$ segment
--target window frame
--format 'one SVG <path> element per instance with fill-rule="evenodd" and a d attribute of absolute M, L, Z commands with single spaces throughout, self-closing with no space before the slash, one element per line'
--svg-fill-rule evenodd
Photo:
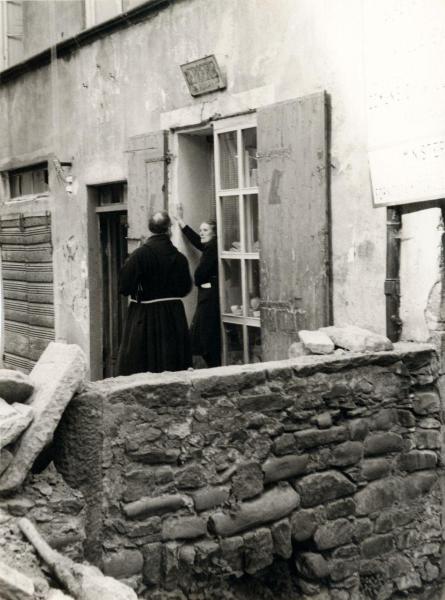
<path fill-rule="evenodd" d="M 246 250 L 247 228 L 246 217 L 247 213 L 246 208 L 249 196 L 256 195 L 258 201 L 259 185 L 246 187 L 243 160 L 243 154 L 240 150 L 243 146 L 243 130 L 257 128 L 256 111 L 239 116 L 213 121 L 216 212 L 216 217 L 218 229 L 218 253 L 220 308 L 223 364 L 228 364 L 228 348 L 224 327 L 226 323 L 241 326 L 242 332 L 242 351 L 244 364 L 251 362 L 249 355 L 249 327 L 261 328 L 261 318 L 247 315 L 249 302 L 248 291 L 248 261 L 257 261 L 259 267 L 260 251 L 252 252 Z M 220 149 L 220 142 L 219 138 L 221 134 L 236 131 L 236 149 L 238 180 L 238 187 L 230 189 L 221 188 Z M 224 275 L 224 261 L 236 261 L 240 266 L 241 288 L 241 299 L 244 312 L 240 315 L 232 315 L 225 311 L 225 295 L 226 283 Z M 238 215 L 240 231 L 240 251 L 235 253 L 224 249 L 223 228 L 223 200 L 228 197 L 236 197 L 238 202 Z"/>

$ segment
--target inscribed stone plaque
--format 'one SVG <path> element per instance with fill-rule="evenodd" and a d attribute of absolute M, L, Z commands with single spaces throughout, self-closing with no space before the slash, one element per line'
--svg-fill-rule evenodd
<path fill-rule="evenodd" d="M 196 96 L 226 88 L 226 86 L 215 57 L 211 55 L 180 66 L 192 96 Z"/>

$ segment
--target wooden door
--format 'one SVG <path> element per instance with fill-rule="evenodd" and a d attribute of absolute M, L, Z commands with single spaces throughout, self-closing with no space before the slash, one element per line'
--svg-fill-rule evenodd
<path fill-rule="evenodd" d="M 287 359 L 289 345 L 298 339 L 298 330 L 303 329 L 314 329 L 329 324 L 330 314 L 329 271 L 328 162 L 326 123 L 326 101 L 324 92 L 264 107 L 258 111 L 258 153 L 259 209 L 261 250 L 260 259 L 261 302 L 261 316 L 263 360 Z"/>

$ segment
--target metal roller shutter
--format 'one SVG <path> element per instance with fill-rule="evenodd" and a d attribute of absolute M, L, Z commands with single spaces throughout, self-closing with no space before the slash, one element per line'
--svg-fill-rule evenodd
<path fill-rule="evenodd" d="M 0 239 L 2 263 L 2 274 L 4 309 L 4 346 L 3 367 L 29 372 L 48 344 L 55 336 L 54 323 L 53 276 L 51 234 L 51 218 L 49 214 L 38 216 L 27 216 L 5 217 L 0 220 Z"/>

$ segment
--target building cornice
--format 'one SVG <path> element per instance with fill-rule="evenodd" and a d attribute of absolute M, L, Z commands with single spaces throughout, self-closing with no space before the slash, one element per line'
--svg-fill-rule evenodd
<path fill-rule="evenodd" d="M 147 0 L 147 1 L 126 12 L 120 14 L 108 20 L 86 29 L 71 37 L 59 42 L 54 46 L 48 48 L 0 72 L 0 85 L 10 81 L 19 77 L 23 74 L 49 64 L 52 59 L 60 58 L 68 55 L 75 51 L 81 47 L 90 44 L 104 36 L 120 29 L 123 29 L 144 20 L 153 13 L 173 3 L 176 0 Z"/>

